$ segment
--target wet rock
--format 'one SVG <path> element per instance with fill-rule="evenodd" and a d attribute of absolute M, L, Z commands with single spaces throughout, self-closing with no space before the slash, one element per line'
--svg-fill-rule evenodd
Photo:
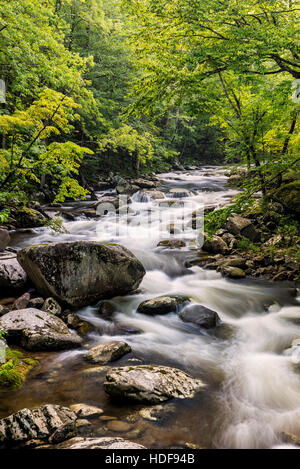
<path fill-rule="evenodd" d="M 116 309 L 113 304 L 107 301 L 104 301 L 100 303 L 98 309 L 98 313 L 103 319 L 107 320 L 111 320 L 113 315 L 116 311 Z"/>
<path fill-rule="evenodd" d="M 27 275 L 17 260 L 16 256 L 14 254 L 10 254 L 2 258 L 0 256 L 0 288 L 7 289 L 22 289 L 26 287 L 27 279 Z"/>
<path fill-rule="evenodd" d="M 10 242 L 10 236 L 8 230 L 4 229 L 5 228 L 0 228 L 0 251 L 4 250 L 9 244 Z"/>
<path fill-rule="evenodd" d="M 106 424 L 108 429 L 117 432 L 127 432 L 132 429 L 132 425 L 126 422 L 125 422 L 118 420 L 111 420 Z"/>
<path fill-rule="evenodd" d="M 30 300 L 30 294 L 28 293 L 26 293 L 22 295 L 22 296 L 15 300 L 15 301 L 12 306 L 12 310 L 14 310 L 23 309 L 27 307 Z"/>
<path fill-rule="evenodd" d="M 38 298 L 31 298 L 27 306 L 29 308 L 42 309 L 44 303 L 44 299 L 40 297 L 36 297 Z"/>
<path fill-rule="evenodd" d="M 149 199 L 153 199 L 156 200 L 160 199 L 164 199 L 164 197 L 165 197 L 163 192 L 155 190 L 142 190 L 141 192 L 141 196 L 145 196 L 144 200 L 140 200 L 143 202 L 146 202 L 148 198 Z"/>
<path fill-rule="evenodd" d="M 246 274 L 241 268 L 228 266 L 229 267 L 223 267 L 221 270 L 222 274 L 226 277 L 228 277 L 234 279 L 241 279 L 246 277 Z"/>
<path fill-rule="evenodd" d="M 221 266 L 228 267 L 237 267 L 241 269 L 243 269 L 247 267 L 246 261 L 248 261 L 244 258 L 240 257 L 235 257 L 237 258 L 226 259 L 225 261 L 221 261 Z"/>
<path fill-rule="evenodd" d="M 113 368 L 108 371 L 104 385 L 104 390 L 111 396 L 123 400 L 128 400 L 153 404 L 158 403 L 174 398 L 192 398 L 204 385 L 202 381 L 194 378 L 179 369 L 162 366 L 143 365 L 145 366 L 130 366 L 117 368 Z"/>
<path fill-rule="evenodd" d="M 213 236 L 212 240 L 210 240 L 206 239 L 203 245 L 203 250 L 208 252 L 225 254 L 228 252 L 228 247 L 226 243 L 221 237 L 217 236 Z"/>
<path fill-rule="evenodd" d="M 280 432 L 278 436 L 282 439 L 284 443 L 300 446 L 300 436 L 298 436 L 292 433 L 288 432 Z"/>
<path fill-rule="evenodd" d="M 62 311 L 60 306 L 56 300 L 54 298 L 50 297 L 46 299 L 43 305 L 42 310 L 43 311 L 53 314 L 57 316 L 60 316 Z"/>
<path fill-rule="evenodd" d="M 184 241 L 177 239 L 171 239 L 167 240 L 163 240 L 161 241 L 157 244 L 158 247 L 162 246 L 171 249 L 178 249 L 186 246 L 186 243 Z"/>
<path fill-rule="evenodd" d="M 132 181 L 132 183 L 140 188 L 145 189 L 155 189 L 156 185 L 155 182 L 139 178 Z"/>
<path fill-rule="evenodd" d="M 50 217 L 47 217 L 45 213 L 40 210 L 41 209 L 37 210 L 33 208 L 25 208 L 27 209 L 21 208 L 23 209 L 12 210 L 12 214 L 15 219 L 15 224 L 16 228 L 29 228 L 40 227 L 44 226 L 47 221 Z"/>
<path fill-rule="evenodd" d="M 214 328 L 218 326 L 221 321 L 217 313 L 201 305 L 197 304 L 192 304 L 187 306 L 180 312 L 179 317 L 185 322 L 189 322 L 206 329 Z"/>
<path fill-rule="evenodd" d="M 84 449 L 103 449 L 107 450 L 112 449 L 145 449 L 145 447 L 136 443 L 123 439 L 119 437 L 109 437 L 89 438 L 77 437 L 69 440 L 56 446 L 57 449 L 73 449 L 77 450 Z"/>
<path fill-rule="evenodd" d="M 80 404 L 76 404 L 70 405 L 70 409 L 75 413 L 78 418 L 87 419 L 92 419 L 98 417 L 103 414 L 103 410 L 102 409 L 97 407 L 79 403 Z"/>
<path fill-rule="evenodd" d="M 40 293 L 44 296 L 51 296 L 60 302 L 68 304 L 73 307 L 88 305 L 101 299 L 132 292 L 138 287 L 145 273 L 144 267 L 131 252 L 119 245 L 108 244 L 89 241 L 81 241 L 65 243 L 55 243 L 47 245 L 39 245 L 24 249 L 18 253 L 18 260 L 24 268 Z"/>
<path fill-rule="evenodd" d="M 97 364 L 105 364 L 117 360 L 126 354 L 131 352 L 131 348 L 126 342 L 116 341 L 112 341 L 110 342 L 106 342 L 98 345 L 90 349 L 86 357 L 87 361 Z"/>
<path fill-rule="evenodd" d="M 180 306 L 185 304 L 186 302 L 190 301 L 189 298 L 181 296 L 162 296 L 147 300 L 141 303 L 138 307 L 137 311 L 142 314 L 150 315 L 167 314 L 171 312 L 176 312 Z"/>
<path fill-rule="evenodd" d="M 84 431 L 90 427 L 91 427 L 91 422 L 90 422 L 86 419 L 78 419 L 76 422 L 76 428 L 78 429 L 79 433 L 83 433 Z"/>
<path fill-rule="evenodd" d="M 39 351 L 48 350 L 58 350 L 79 347 L 83 340 L 75 334 L 71 334 L 62 320 L 52 314 L 32 308 L 27 309 L 11 311 L 0 318 L 0 328 L 6 332 L 6 337 L 9 343 L 14 343 L 20 345 L 26 349 Z"/>
<path fill-rule="evenodd" d="M 56 431 L 63 428 L 67 424 L 75 423 L 76 415 L 67 407 L 56 405 L 46 405 L 37 409 L 31 410 L 26 408 L 19 411 L 18 412 L 0 420 L 0 442 L 14 442 L 16 443 L 23 442 L 34 439 L 40 439 L 44 440 L 48 438 Z"/>
<path fill-rule="evenodd" d="M 250 219 L 238 216 L 229 217 L 226 224 L 226 229 L 234 235 L 240 235 L 247 238 L 252 241 L 256 242 L 260 241 L 261 237 L 260 233 L 256 229 L 253 225 Z"/>
<path fill-rule="evenodd" d="M 72 422 L 68 422 L 61 426 L 56 430 L 54 432 L 49 438 L 49 443 L 54 444 L 60 443 L 64 441 L 74 437 L 77 436 L 77 427 L 75 421 L 70 421 Z"/>
<path fill-rule="evenodd" d="M 61 318 L 67 325 L 69 327 L 76 330 L 79 334 L 83 336 L 95 330 L 94 326 L 88 322 L 81 319 L 77 314 L 73 313 L 68 310 L 66 310 L 61 316 Z"/>
<path fill-rule="evenodd" d="M 179 188 L 174 188 L 170 189 L 167 195 L 168 196 L 174 197 L 177 198 L 183 198 L 188 197 L 192 195 L 190 191 L 186 189 L 177 187 Z"/>

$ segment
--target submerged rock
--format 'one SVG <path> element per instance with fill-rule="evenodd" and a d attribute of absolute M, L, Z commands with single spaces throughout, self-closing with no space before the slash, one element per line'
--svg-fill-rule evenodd
<path fill-rule="evenodd" d="M 3 258 L 0 257 L 0 288 L 7 289 L 20 289 L 25 288 L 27 281 L 27 275 L 17 260 L 16 256 L 13 254 L 9 254 Z"/>
<path fill-rule="evenodd" d="M 143 302 L 139 305 L 137 311 L 142 314 L 150 315 L 167 314 L 171 312 L 176 312 L 179 306 L 184 304 L 189 301 L 189 298 L 181 296 L 160 296 L 162 297 L 157 297 Z"/>
<path fill-rule="evenodd" d="M 69 408 L 57 405 L 46 405 L 37 409 L 31 410 L 26 408 L 19 411 L 18 412 L 0 420 L 0 442 L 18 443 L 28 441 L 34 439 L 47 439 L 56 431 L 63 428 L 66 424 L 69 425 L 75 424 L 76 416 Z M 62 434 L 59 438 L 63 438 Z"/>
<path fill-rule="evenodd" d="M 89 438 L 77 437 L 69 440 L 56 446 L 57 449 L 73 449 L 77 450 L 84 449 L 103 449 L 107 450 L 112 449 L 145 449 L 145 447 L 136 443 L 129 441 L 119 437 L 111 437 Z"/>
<path fill-rule="evenodd" d="M 195 393 L 205 386 L 201 380 L 193 378 L 186 373 L 178 369 L 169 367 L 161 366 L 143 365 L 145 366 L 131 366 L 115 368 L 108 371 L 104 385 L 104 390 L 111 396 L 123 400 L 129 400 L 154 404 L 159 403 L 174 398 L 190 398 L 194 397 Z"/>
<path fill-rule="evenodd" d="M 78 335 L 70 333 L 67 327 L 61 319 L 49 313 L 32 308 L 27 309 L 11 311 L 0 318 L 0 329 L 6 332 L 6 337 L 8 342 L 18 344 L 28 350 L 42 351 L 45 350 L 57 350 L 73 348 L 81 346 L 82 340 Z"/>
<path fill-rule="evenodd" d="M 18 254 L 18 259 L 39 291 L 44 296 L 51 296 L 60 302 L 66 303 L 73 307 L 78 307 L 90 304 L 104 298 L 130 293 L 138 287 L 145 273 L 144 267 L 130 251 L 119 245 L 108 244 L 89 241 L 81 241 L 65 243 L 55 243 L 47 245 L 38 245 L 23 249 Z"/>
<path fill-rule="evenodd" d="M 157 246 L 160 247 L 162 246 L 171 249 L 176 249 L 187 246 L 185 245 L 187 244 L 183 241 L 178 239 L 171 239 L 167 240 L 163 240 L 158 243 Z"/>
<path fill-rule="evenodd" d="M 90 349 L 86 357 L 87 361 L 97 364 L 105 364 L 117 360 L 126 354 L 131 352 L 131 348 L 126 342 L 118 341 L 109 341 L 111 342 L 106 342 L 98 345 Z"/>
<path fill-rule="evenodd" d="M 221 322 L 220 318 L 216 312 L 198 304 L 192 304 L 187 306 L 180 312 L 179 316 L 184 322 L 188 322 L 193 323 L 197 325 L 206 329 L 214 328 L 214 327 L 218 326 Z"/>
<path fill-rule="evenodd" d="M 98 417 L 103 414 L 103 410 L 102 409 L 97 407 L 79 403 L 80 404 L 75 404 L 70 406 L 70 409 L 76 414 L 78 418 L 85 419 L 92 419 Z"/>

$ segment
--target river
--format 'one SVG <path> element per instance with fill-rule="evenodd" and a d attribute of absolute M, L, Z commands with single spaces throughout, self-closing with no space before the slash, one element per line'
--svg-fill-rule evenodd
<path fill-rule="evenodd" d="M 97 328 L 85 338 L 85 347 L 113 338 L 127 341 L 134 351 L 117 362 L 117 366 L 128 364 L 158 364 L 174 366 L 202 379 L 207 385 L 194 399 L 171 401 L 165 405 L 165 414 L 157 421 L 144 420 L 138 412 L 143 406 L 114 403 L 103 391 L 104 369 L 87 365 L 84 359 L 84 349 L 58 353 L 39 353 L 33 355 L 40 358 L 40 364 L 32 371 L 23 389 L 0 392 L 0 418 L 23 408 L 52 403 L 69 405 L 80 402 L 102 407 L 106 416 L 129 422 L 130 428 L 120 435 L 151 448 L 182 448 L 186 443 L 204 448 L 268 448 L 285 446 L 280 433 L 291 432 L 300 436 L 300 374 L 293 358 L 284 352 L 295 338 L 300 336 L 300 307 L 298 299 L 293 296 L 288 286 L 259 280 L 232 281 L 225 279 L 216 271 L 204 270 L 197 266 L 187 269 L 183 262 L 197 254 L 196 238 L 198 232 L 187 222 L 184 233 L 175 231 L 171 238 L 184 240 L 187 247 L 172 250 L 156 246 L 160 240 L 170 238 L 166 230 L 159 231 L 158 226 L 167 216 L 171 223 L 182 209 L 180 202 L 176 208 L 137 194 L 132 195 L 129 213 L 119 215 L 116 231 L 116 215 L 110 214 L 98 220 L 83 217 L 64 223 L 67 233 L 53 233 L 50 229 L 38 228 L 31 234 L 20 234 L 14 238 L 14 247 L 21 248 L 35 243 L 78 240 L 94 240 L 119 243 L 131 250 L 145 266 L 147 272 L 136 294 L 111 299 L 115 307 L 114 324 L 98 317 L 96 305 L 80 309 L 79 315 Z M 226 203 L 237 193 L 225 185 L 227 180 L 222 169 L 208 166 L 198 170 L 167 173 L 158 175 L 161 185 L 157 188 L 165 193 L 175 188 L 175 199 L 185 188 L 190 192 L 181 200 L 201 211 L 202 204 L 220 206 Z M 194 301 L 216 311 L 225 325 L 220 335 L 210 331 L 201 331 L 194 325 L 182 322 L 176 313 L 151 317 L 137 313 L 137 307 L 143 300 L 167 294 L 190 296 Z M 86 435 L 117 435 L 107 428 L 105 419 L 96 419 L 87 431 Z M 64 204 L 78 210 L 92 203 Z M 114 191 L 104 191 L 96 196 L 114 195 Z"/>

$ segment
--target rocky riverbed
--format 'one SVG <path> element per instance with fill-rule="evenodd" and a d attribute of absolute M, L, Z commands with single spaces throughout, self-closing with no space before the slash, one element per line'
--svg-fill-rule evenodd
<path fill-rule="evenodd" d="M 299 418 L 299 402 L 300 310 L 297 285 L 299 266 L 280 251 L 268 249 L 280 242 L 271 225 L 283 207 L 276 203 L 268 215 L 253 211 L 245 216 L 232 213 L 212 237 L 202 235 L 202 216 L 228 204 L 239 190 L 227 186 L 228 178 L 220 168 L 208 167 L 158 175 L 151 179 L 121 180 L 99 183 L 90 201 L 43 207 L 44 217 L 62 216 L 64 230 L 59 233 L 37 225 L 29 232 L 0 230 L 0 330 L 4 331 L 2 350 L 7 342 L 7 361 L 0 368 L 0 441 L 2 447 L 51 448 L 256 448 L 272 447 L 285 443 L 297 445 L 300 437 Z M 255 252 L 253 244 L 265 245 L 266 251 Z M 248 252 L 245 241 L 252 243 Z"/>

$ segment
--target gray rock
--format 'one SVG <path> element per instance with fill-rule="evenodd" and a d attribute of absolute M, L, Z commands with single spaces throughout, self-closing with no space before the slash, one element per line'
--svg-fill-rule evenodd
<path fill-rule="evenodd" d="M 168 194 L 166 194 L 172 197 L 179 198 L 181 198 L 188 197 L 192 195 L 192 193 L 186 189 L 178 187 L 179 188 L 174 188 L 170 189 Z"/>
<path fill-rule="evenodd" d="M 55 315 L 60 316 L 61 314 L 61 307 L 58 303 L 54 298 L 48 297 L 45 301 L 42 308 L 42 311 L 48 312 Z"/>
<path fill-rule="evenodd" d="M 115 361 L 131 351 L 131 347 L 125 342 L 117 341 L 109 341 L 111 342 L 106 342 L 98 345 L 90 349 L 86 357 L 87 361 L 97 364 L 105 364 L 109 362 Z"/>
<path fill-rule="evenodd" d="M 56 405 L 46 405 L 37 409 L 31 410 L 26 408 L 19 411 L 18 412 L 0 420 L 0 442 L 23 442 L 35 439 L 48 439 L 54 432 L 68 424 L 75 423 L 76 415 L 67 407 Z"/>
<path fill-rule="evenodd" d="M 208 329 L 213 328 L 219 325 L 221 321 L 217 313 L 199 304 L 192 304 L 187 306 L 180 312 L 179 317 L 185 322 L 190 322 L 195 324 L 203 328 Z"/>
<path fill-rule="evenodd" d="M 6 336 L 9 342 L 18 344 L 28 350 L 58 350 L 79 347 L 83 340 L 75 334 L 71 334 L 62 320 L 52 314 L 32 308 L 27 309 L 11 311 L 0 318 L 0 328 L 7 332 Z"/>
<path fill-rule="evenodd" d="M 149 198 L 150 199 L 158 200 L 160 199 L 164 199 L 164 197 L 165 197 L 163 192 L 156 190 L 142 190 L 141 192 L 141 196 L 146 196 L 143 198 L 145 199 L 140 201 L 145 201 Z"/>
<path fill-rule="evenodd" d="M 204 385 L 200 379 L 196 379 L 179 369 L 162 366 L 146 365 L 144 366 L 132 366 L 113 368 L 108 371 L 104 385 L 106 393 L 115 398 L 122 400 L 128 400 L 153 404 L 159 403 L 174 398 L 192 398 Z"/>
<path fill-rule="evenodd" d="M 157 297 L 143 302 L 139 305 L 137 311 L 142 314 L 150 315 L 167 314 L 171 312 L 176 312 L 180 306 L 184 304 L 190 300 L 186 297 L 180 296 L 160 296 L 162 297 Z"/>
<path fill-rule="evenodd" d="M 20 289 L 25 288 L 27 281 L 27 275 L 17 260 L 16 256 L 13 254 L 5 256 L 2 260 L 0 257 L 0 288 L 7 289 Z"/>
<path fill-rule="evenodd" d="M 145 273 L 145 269 L 135 256 L 128 250 L 119 245 L 116 245 L 87 241 L 64 243 L 55 243 L 47 245 L 39 245 L 24 249 L 18 253 L 18 260 L 24 268 L 40 293 L 44 296 L 51 296 L 60 302 L 67 303 L 73 307 L 78 307 L 90 304 L 99 300 L 132 292 L 138 287 Z"/>
<path fill-rule="evenodd" d="M 4 229 L 5 228 L 0 228 L 0 251 L 4 250 L 9 244 L 10 242 L 10 236 L 8 230 Z"/>
<path fill-rule="evenodd" d="M 26 293 L 22 295 L 22 296 L 15 300 L 15 301 L 12 306 L 12 310 L 15 310 L 22 309 L 26 308 L 30 300 L 30 294 L 28 293 Z"/>
<path fill-rule="evenodd" d="M 250 219 L 238 216 L 233 216 L 235 217 L 229 217 L 226 224 L 226 229 L 231 233 L 234 235 L 240 235 L 245 237 L 249 239 L 254 242 L 259 241 L 260 241 L 261 237 L 260 233 L 259 233 L 253 225 Z"/>
<path fill-rule="evenodd" d="M 136 443 L 123 439 L 119 437 L 111 437 L 89 438 L 77 437 L 69 440 L 56 446 L 57 449 L 73 449 L 77 450 L 82 449 L 102 449 L 106 450 L 113 449 L 145 449 L 145 447 Z"/>
<path fill-rule="evenodd" d="M 216 254 L 220 253 L 225 255 L 228 251 L 228 247 L 226 243 L 221 237 L 217 236 L 213 236 L 213 238 L 211 241 L 206 239 L 203 245 L 203 250 L 209 252 L 215 253 Z"/>
<path fill-rule="evenodd" d="M 49 443 L 54 444 L 60 443 L 71 438 L 76 437 L 78 432 L 77 429 L 78 428 L 74 420 L 70 422 L 68 422 L 61 426 L 56 430 L 54 432 L 49 438 Z"/>
<path fill-rule="evenodd" d="M 113 315 L 115 311 L 116 313 L 116 309 L 113 304 L 108 301 L 104 301 L 102 302 L 101 302 L 98 309 L 98 313 L 101 317 L 102 318 L 110 321 Z"/>

